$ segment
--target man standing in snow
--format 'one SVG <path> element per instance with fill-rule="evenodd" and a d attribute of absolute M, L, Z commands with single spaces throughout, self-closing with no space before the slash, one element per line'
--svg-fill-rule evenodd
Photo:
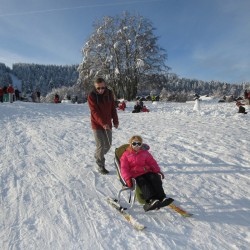
<path fill-rule="evenodd" d="M 41 94 L 40 91 L 37 91 L 36 94 L 37 98 L 37 102 L 40 103 L 40 98 Z"/>
<path fill-rule="evenodd" d="M 21 93 L 16 87 L 15 92 L 15 98 L 16 102 L 18 100 L 20 100 L 20 93 Z"/>
<path fill-rule="evenodd" d="M 114 96 L 111 90 L 106 87 L 105 79 L 101 78 L 97 78 L 94 83 L 94 90 L 92 90 L 88 96 L 88 104 L 90 109 L 91 115 L 91 123 L 96 143 L 96 149 L 94 157 L 95 157 L 97 165 L 97 170 L 102 174 L 108 174 L 109 172 L 105 167 L 105 159 L 104 155 L 108 152 L 111 146 L 112 142 L 112 119 L 113 121 L 114 128 L 118 128 L 119 124 L 117 113 L 115 106 Z"/>
<path fill-rule="evenodd" d="M 3 102 L 3 90 L 0 86 L 0 102 L 4 103 Z"/>

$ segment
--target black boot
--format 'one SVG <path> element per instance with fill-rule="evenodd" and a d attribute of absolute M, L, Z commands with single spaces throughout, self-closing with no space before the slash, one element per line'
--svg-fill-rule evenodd
<path fill-rule="evenodd" d="M 98 172 L 105 175 L 109 173 L 109 171 L 103 166 L 101 167 L 99 167 L 97 168 Z"/>
<path fill-rule="evenodd" d="M 174 200 L 175 199 L 165 197 L 160 203 L 159 206 L 159 208 L 167 206 L 171 204 Z"/>
<path fill-rule="evenodd" d="M 155 199 L 151 199 L 150 201 L 146 203 L 143 207 L 145 212 L 149 211 L 150 210 L 154 210 L 159 208 L 160 202 L 160 201 Z"/>

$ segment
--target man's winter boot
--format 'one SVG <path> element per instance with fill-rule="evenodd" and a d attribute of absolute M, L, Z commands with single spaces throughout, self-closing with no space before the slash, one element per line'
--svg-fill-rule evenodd
<path fill-rule="evenodd" d="M 103 166 L 99 167 L 101 166 L 98 166 L 98 169 L 97 169 L 99 173 L 104 174 L 105 175 L 109 173 L 109 171 Z"/>

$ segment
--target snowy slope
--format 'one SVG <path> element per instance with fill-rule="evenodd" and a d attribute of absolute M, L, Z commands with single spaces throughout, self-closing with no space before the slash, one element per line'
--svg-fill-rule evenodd
<path fill-rule="evenodd" d="M 89 111 L 87 105 L 40 104 L 16 102 L 0 104 L 0 174 L 0 249 L 146 249 L 215 249 L 250 249 L 250 150 L 249 115 L 238 114 L 234 104 L 210 102 L 202 102 L 200 114 L 193 111 L 193 104 L 161 103 L 147 103 L 151 113 L 131 114 L 133 103 L 129 103 L 126 112 L 119 111 L 120 128 L 113 133 L 113 148 L 106 156 L 107 168 L 111 171 L 110 175 L 100 176 L 95 170 L 93 156 L 95 145 L 90 125 Z M 144 213 L 142 208 L 137 202 L 131 214 L 148 227 L 144 232 L 134 231 L 125 220 L 104 201 L 106 196 L 115 197 L 120 187 L 113 165 L 114 149 L 127 141 L 134 134 L 140 134 L 151 147 L 150 151 L 158 161 L 165 175 L 164 186 L 166 193 L 176 199 L 181 206 L 194 214 L 194 218 L 186 219 L 166 209 Z"/>

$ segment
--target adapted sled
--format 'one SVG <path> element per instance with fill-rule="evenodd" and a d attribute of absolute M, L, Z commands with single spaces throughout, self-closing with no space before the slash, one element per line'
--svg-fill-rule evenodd
<path fill-rule="evenodd" d="M 117 209 L 121 211 L 128 208 L 126 208 L 122 206 L 121 205 L 121 196 L 123 192 L 128 192 L 128 198 L 126 199 L 124 195 L 124 199 L 128 205 L 128 207 L 130 210 L 134 205 L 136 199 L 140 204 L 145 205 L 146 201 L 143 197 L 143 195 L 140 188 L 137 184 L 135 179 L 133 177 L 132 180 L 133 185 L 131 188 L 127 186 L 126 182 L 123 178 L 121 174 L 120 163 L 120 159 L 122 155 L 126 150 L 128 148 L 129 144 L 123 144 L 123 145 L 115 149 L 115 154 L 114 163 L 116 168 L 117 174 L 122 185 L 122 187 L 119 191 L 117 197 L 117 199 L 113 200 L 115 203 Z M 172 202 L 168 207 L 178 213 L 184 217 L 188 217 L 192 216 L 192 214 L 187 212 Z M 143 144 L 142 147 L 143 150 L 149 150 L 149 146 L 147 144 Z"/>
<path fill-rule="evenodd" d="M 114 163 L 116 168 L 117 174 L 122 185 L 122 187 L 119 191 L 117 197 L 117 202 L 120 206 L 121 204 L 121 195 L 123 192 L 127 192 L 129 193 L 128 197 L 129 196 L 128 200 L 125 199 L 125 200 L 129 206 L 129 208 L 132 208 L 134 204 L 135 200 L 136 200 L 142 205 L 146 203 L 145 198 L 144 200 L 143 195 L 140 188 L 139 187 L 136 183 L 136 181 L 133 177 L 132 179 L 133 185 L 131 188 L 127 186 L 126 182 L 123 178 L 121 174 L 120 165 L 120 159 L 122 155 L 126 150 L 128 148 L 129 144 L 125 144 L 115 149 L 115 154 Z M 142 147 L 143 150 L 147 150 L 150 148 L 145 144 L 143 144 Z"/>

